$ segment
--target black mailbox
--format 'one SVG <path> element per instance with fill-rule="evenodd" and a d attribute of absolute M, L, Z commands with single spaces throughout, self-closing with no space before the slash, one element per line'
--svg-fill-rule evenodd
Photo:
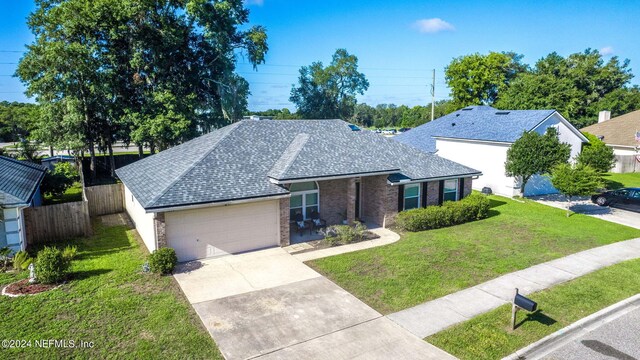
<path fill-rule="evenodd" d="M 514 300 L 514 304 L 518 307 L 527 311 L 532 312 L 536 311 L 537 307 L 537 303 L 534 301 L 526 297 L 519 294 L 516 294 Z"/>

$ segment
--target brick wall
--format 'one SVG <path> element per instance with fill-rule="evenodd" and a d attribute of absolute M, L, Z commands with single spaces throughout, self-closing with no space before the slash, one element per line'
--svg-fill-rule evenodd
<path fill-rule="evenodd" d="M 290 198 L 289 197 L 285 198 L 281 198 L 279 201 L 280 230 L 280 246 L 286 246 L 290 245 Z"/>
<path fill-rule="evenodd" d="M 436 205 L 438 205 L 439 199 L 439 191 L 440 185 L 439 181 L 432 181 L 427 183 L 427 206 Z"/>
<path fill-rule="evenodd" d="M 319 181 L 318 184 L 319 188 L 320 206 L 320 215 L 322 219 L 326 220 L 328 225 L 342 224 L 343 218 L 339 213 L 345 213 L 347 209 L 349 179 L 339 179 L 337 180 Z"/>
<path fill-rule="evenodd" d="M 349 178 L 347 182 L 347 220 L 349 224 L 353 224 L 356 219 L 355 209 L 356 199 L 356 191 L 355 178 Z"/>
<path fill-rule="evenodd" d="M 361 181 L 361 186 L 362 208 L 361 210 L 363 221 L 374 223 L 381 226 L 384 224 L 385 216 L 387 209 L 387 194 L 388 190 L 387 179 L 387 175 L 383 175 L 379 176 L 375 176 L 363 177 Z"/>
<path fill-rule="evenodd" d="M 385 199 L 386 209 L 384 218 L 382 226 L 389 227 L 395 223 L 395 218 L 398 212 L 398 199 L 399 193 L 398 186 L 393 186 L 387 185 L 386 188 L 386 201 Z"/>
<path fill-rule="evenodd" d="M 164 212 L 160 212 L 155 214 L 154 219 L 154 224 L 157 246 L 157 248 L 167 247 L 166 231 L 165 214 Z"/>
<path fill-rule="evenodd" d="M 466 177 L 468 178 L 464 178 L 464 186 L 463 197 L 465 197 L 471 194 L 472 190 L 472 178 L 470 177 Z"/>

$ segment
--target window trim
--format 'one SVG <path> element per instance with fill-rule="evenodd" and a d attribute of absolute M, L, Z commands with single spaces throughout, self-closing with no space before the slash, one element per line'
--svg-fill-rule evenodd
<path fill-rule="evenodd" d="M 306 205 L 306 194 L 317 194 L 317 205 L 316 203 L 318 214 L 320 211 L 320 203 L 319 186 L 317 182 L 313 181 L 315 184 L 315 189 L 310 190 L 298 191 L 291 192 L 290 195 L 293 196 L 301 195 L 301 206 L 291 207 L 291 203 L 289 207 L 290 212 L 295 209 L 300 209 L 302 213 L 304 221 L 310 219 L 310 214 L 306 214 L 306 210 L 308 206 Z M 289 221 L 295 221 L 292 217 Z M 308 205 L 313 206 L 315 205 Z"/>
<path fill-rule="evenodd" d="M 403 199 L 403 210 L 407 210 L 406 206 L 406 202 L 407 198 L 411 199 L 416 198 L 418 199 L 417 206 L 414 208 L 420 208 L 421 206 L 421 183 L 414 183 L 412 184 L 408 184 L 404 186 Z M 413 196 L 407 197 L 407 189 L 410 188 L 414 188 L 412 187 L 417 187 L 418 191 L 417 195 Z"/>
<path fill-rule="evenodd" d="M 459 201 L 459 187 L 460 183 L 459 178 L 454 178 L 456 179 L 448 179 L 444 181 L 443 186 L 443 202 L 446 201 L 452 201 L 450 200 L 446 200 L 446 195 L 449 193 L 454 193 L 455 195 L 455 200 L 453 201 Z M 446 184 L 447 181 L 455 181 L 455 188 L 456 189 L 447 191 Z"/>

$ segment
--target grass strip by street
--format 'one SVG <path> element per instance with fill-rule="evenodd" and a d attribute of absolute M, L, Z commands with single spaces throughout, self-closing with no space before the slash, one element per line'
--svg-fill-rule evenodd
<path fill-rule="evenodd" d="M 539 311 L 531 314 L 522 311 L 518 313 L 517 329 L 513 332 L 510 328 L 511 305 L 505 305 L 460 324 L 440 332 L 425 339 L 427 341 L 462 359 L 499 359 L 516 351 L 589 315 L 640 292 L 640 260 L 636 259 L 617 264 L 594 272 L 566 283 L 527 296 L 538 302 Z"/>
<path fill-rule="evenodd" d="M 94 236 L 75 240 L 60 245 L 72 244 L 78 246 L 78 255 L 72 266 L 72 280 L 58 288 L 37 295 L 14 298 L 0 296 L 0 311 L 3 315 L 0 339 L 32 340 L 32 347 L 7 349 L 0 349 L 3 358 L 39 359 L 46 358 L 81 358 L 198 359 L 222 359 L 219 351 L 172 277 L 141 273 L 141 266 L 146 259 L 137 233 L 122 226 L 106 227 L 94 221 Z M 94 347 L 82 349 L 58 347 L 36 348 L 34 341 L 44 339 L 94 341 Z M 24 272 L 18 275 L 11 273 L 0 273 L 0 287 L 24 278 L 28 274 Z"/>
<path fill-rule="evenodd" d="M 402 234 L 402 238 L 396 243 L 385 246 L 311 261 L 309 265 L 380 312 L 386 314 L 408 308 L 487 281 L 504 274 L 527 268 L 534 265 L 595 247 L 633 238 L 640 237 L 640 230 L 579 214 L 567 218 L 564 211 L 530 201 L 522 202 L 498 196 L 490 196 L 492 208 L 488 219 L 440 229 Z"/>

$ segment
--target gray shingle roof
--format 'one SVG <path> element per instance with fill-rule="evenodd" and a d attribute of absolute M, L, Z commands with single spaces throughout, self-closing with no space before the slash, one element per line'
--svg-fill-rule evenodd
<path fill-rule="evenodd" d="M 395 136 L 394 140 L 410 145 L 425 151 L 432 152 L 436 151 L 435 137 L 448 137 L 452 138 L 507 142 L 513 142 L 519 138 L 524 131 L 529 131 L 557 111 L 553 110 L 498 110 L 489 106 L 475 106 L 459 110 L 422 125 L 402 134 Z"/>
<path fill-rule="evenodd" d="M 30 203 L 36 190 L 40 184 L 47 170 L 44 166 L 24 161 L 20 161 L 2 156 L 0 156 L 0 190 L 3 194 L 0 197 L 0 205 L 4 206 L 26 204 Z"/>
<path fill-rule="evenodd" d="M 352 131 L 346 122 L 339 120 L 290 120 L 286 121 L 264 120 L 245 120 L 210 133 L 117 170 L 118 176 L 132 192 L 144 208 L 150 209 L 280 195 L 289 193 L 284 187 L 273 182 L 286 182 L 296 179 L 326 177 L 357 174 L 401 172 L 405 177 L 415 180 L 461 175 L 480 174 L 476 170 L 396 142 L 369 131 Z M 390 177 L 390 181 L 397 181 L 397 177 Z"/>

